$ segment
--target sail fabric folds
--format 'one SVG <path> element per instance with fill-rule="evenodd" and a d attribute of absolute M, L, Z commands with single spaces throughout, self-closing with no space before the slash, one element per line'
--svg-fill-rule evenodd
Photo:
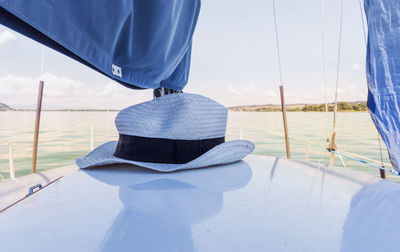
<path fill-rule="evenodd" d="M 400 0 L 365 0 L 365 10 L 368 23 L 368 35 L 367 58 L 366 68 L 369 92 L 367 104 L 372 118 L 388 149 L 392 161 L 396 168 L 400 169 Z"/>
<path fill-rule="evenodd" d="M 0 23 L 62 53 L 131 88 L 153 88 L 164 87 L 181 91 L 187 84 L 190 66 L 191 49 L 192 39 L 200 9 L 200 0 L 121 0 L 115 1 L 101 0 L 68 1 L 62 0 L 0 0 Z"/>

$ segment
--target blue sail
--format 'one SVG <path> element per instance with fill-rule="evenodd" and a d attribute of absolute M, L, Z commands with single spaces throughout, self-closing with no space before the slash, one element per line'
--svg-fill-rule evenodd
<path fill-rule="evenodd" d="M 368 34 L 367 57 L 366 67 L 369 93 L 367 104 L 372 118 L 388 149 L 392 161 L 396 168 L 400 169 L 400 0 L 365 0 L 365 10 L 368 23 Z"/>
<path fill-rule="evenodd" d="M 181 91 L 187 83 L 189 74 L 192 39 L 200 9 L 200 0 L 121 0 L 115 1 L 101 0 L 68 1 L 60 0 L 0 0 L 0 23 L 66 55 L 117 81 L 126 86 L 133 88 L 153 88 L 164 87 Z"/>

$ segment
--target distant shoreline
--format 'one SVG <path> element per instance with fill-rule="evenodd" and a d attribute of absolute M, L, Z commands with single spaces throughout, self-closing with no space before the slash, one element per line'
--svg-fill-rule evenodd
<path fill-rule="evenodd" d="M 228 110 L 234 112 L 281 112 L 281 105 L 266 104 L 268 105 L 259 105 L 239 106 L 229 107 Z M 286 111 L 291 112 L 326 112 L 326 104 L 287 104 L 286 107 Z M 354 102 L 338 102 L 338 107 L 337 112 L 366 112 L 368 111 L 367 107 L 366 102 L 362 101 L 358 101 Z M 334 109 L 334 104 L 329 102 L 328 107 L 328 111 L 333 113 Z"/>
<path fill-rule="evenodd" d="M 239 106 L 227 107 L 230 112 L 281 112 L 281 105 L 269 104 L 264 105 L 253 105 Z M 326 109 L 325 104 L 288 104 L 285 109 L 289 112 L 325 112 Z M 358 101 L 354 102 L 338 102 L 338 112 L 368 112 L 366 102 L 362 101 Z M 48 112 L 118 112 L 121 110 L 115 109 L 44 109 L 41 111 Z M 33 112 L 37 110 L 33 109 L 15 109 L 5 104 L 0 103 L 0 112 L 4 111 L 25 112 Z M 329 102 L 328 107 L 328 111 L 333 112 L 334 108 L 334 104 Z"/>
<path fill-rule="evenodd" d="M 113 109 L 43 109 L 42 112 L 118 112 L 121 110 Z M 8 111 L 21 112 L 34 112 L 37 110 L 31 109 L 13 109 L 15 110 L 10 110 Z"/>
<path fill-rule="evenodd" d="M 122 110 L 42 110 L 42 112 L 73 112 L 71 113 L 80 112 L 119 112 Z M 228 111 L 236 113 L 237 112 L 242 112 L 249 113 L 247 112 L 258 113 L 279 113 L 281 112 L 280 108 L 279 110 L 267 111 L 257 111 L 237 110 L 233 110 L 228 108 Z M 0 114 L 2 112 L 36 112 L 36 110 L 0 110 Z M 287 112 L 294 112 L 305 113 L 312 112 L 323 113 L 326 111 L 301 111 L 287 110 Z M 349 110 L 345 110 L 347 111 L 338 111 L 339 113 L 354 112 L 358 113 L 360 112 L 364 112 L 364 113 L 368 112 L 367 110 L 363 111 Z M 334 112 L 332 111 L 327 111 L 330 112 Z"/>
<path fill-rule="evenodd" d="M 115 109 L 42 109 L 42 111 L 51 112 L 55 111 L 56 112 L 118 112 L 121 110 Z M 15 109 L 11 107 L 6 104 L 2 103 L 0 103 L 0 112 L 5 111 L 26 112 L 33 112 L 37 110 L 35 109 Z"/>

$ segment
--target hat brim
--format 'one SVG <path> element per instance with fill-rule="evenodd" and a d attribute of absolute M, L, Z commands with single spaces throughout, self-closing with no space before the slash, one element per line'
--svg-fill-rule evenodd
<path fill-rule="evenodd" d="M 211 149 L 199 157 L 185 164 L 169 164 L 157 163 L 143 162 L 128 160 L 116 157 L 113 155 L 117 145 L 117 141 L 108 142 L 98 147 L 84 157 L 76 159 L 76 163 L 81 169 L 112 164 L 131 164 L 162 172 L 169 172 L 178 170 L 199 168 L 217 165 L 227 164 L 236 162 L 242 159 L 254 150 L 254 144 L 246 140 L 235 140 L 220 144 Z"/>

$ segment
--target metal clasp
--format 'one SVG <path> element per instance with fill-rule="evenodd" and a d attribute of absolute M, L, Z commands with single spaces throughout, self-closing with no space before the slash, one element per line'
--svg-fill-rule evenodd
<path fill-rule="evenodd" d="M 25 196 L 29 196 L 34 193 L 34 190 L 38 188 L 38 189 L 37 191 L 43 188 L 41 184 L 36 184 L 38 185 L 35 185 L 29 188 L 29 193 Z"/>
<path fill-rule="evenodd" d="M 182 93 L 182 91 L 170 89 L 168 88 L 160 87 L 158 88 L 153 90 L 153 99 L 154 99 L 170 94 L 178 93 Z"/>

